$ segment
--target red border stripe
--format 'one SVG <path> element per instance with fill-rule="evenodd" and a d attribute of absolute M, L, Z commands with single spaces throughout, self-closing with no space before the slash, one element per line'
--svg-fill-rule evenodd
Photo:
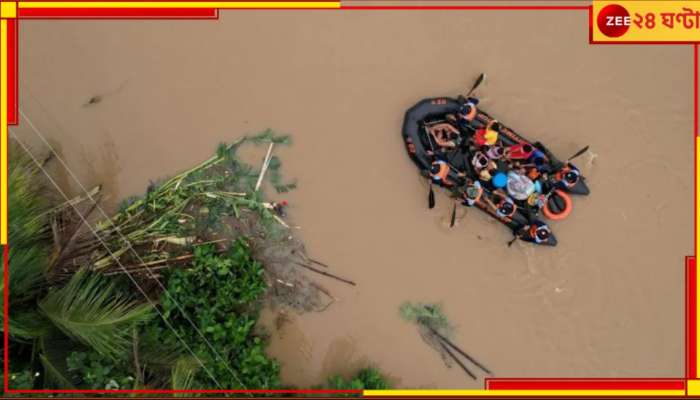
<path fill-rule="evenodd" d="M 551 378 L 541 379 L 492 378 L 486 380 L 486 389 L 515 390 L 685 390 L 685 380 L 672 378 L 666 379 L 560 379 Z M 50 8 L 18 8 L 18 18 L 33 19 L 218 19 L 218 10 L 210 8 L 80 8 L 72 9 Z M 192 393 L 288 393 L 305 394 L 362 393 L 357 390 L 188 390 L 181 391 L 165 390 L 8 390 L 8 380 L 9 362 L 7 350 L 9 346 L 8 297 L 8 246 L 3 246 L 4 279 L 5 283 L 4 298 L 4 386 L 7 393 L 148 393 L 153 394 Z M 696 282 L 696 261 L 694 257 L 686 257 L 686 376 L 691 379 L 697 377 L 696 358 L 697 343 L 696 312 L 697 287 Z M 589 42 L 592 43 L 592 6 L 530 6 L 526 5 L 520 6 L 408 6 L 404 5 L 388 6 L 363 6 L 341 5 L 341 9 L 370 10 L 589 10 Z M 16 19 L 8 20 L 8 108 L 8 119 L 11 124 L 17 124 L 17 106 L 18 102 L 17 77 L 18 26 Z M 597 42 L 594 44 L 694 44 L 694 134 L 698 135 L 698 42 Z"/>
<path fill-rule="evenodd" d="M 694 67 L 693 70 L 694 94 L 694 131 L 693 129 L 694 135 L 698 135 L 698 90 L 698 43 L 693 46 L 694 51 L 693 62 Z"/>
<path fill-rule="evenodd" d="M 18 82 L 17 75 L 18 68 L 17 67 L 18 59 L 17 54 L 18 46 L 17 39 L 18 37 L 17 32 L 18 24 L 17 19 L 7 19 L 7 46 L 8 56 L 7 60 L 8 64 L 7 77 L 8 86 L 7 91 L 7 110 L 8 124 L 16 126 L 18 113 L 17 107 L 18 103 L 18 93 L 17 86 Z"/>
<path fill-rule="evenodd" d="M 678 379 L 607 379 L 505 379 L 489 379 L 487 382 L 487 388 L 491 390 L 685 390 L 685 380 Z"/>
<path fill-rule="evenodd" d="M 686 377 L 689 379 L 697 379 L 697 362 L 696 355 L 697 343 L 696 314 L 697 308 L 696 304 L 697 294 L 696 276 L 697 274 L 695 257 L 687 257 L 686 260 L 686 346 Z"/>
<path fill-rule="evenodd" d="M 4 348 L 3 355 L 4 353 L 3 361 L 4 365 L 3 384 L 6 393 L 9 387 L 9 342 L 9 290 L 8 286 L 9 254 L 9 248 L 7 244 L 3 248 L 3 272 L 4 288 L 3 292 L 4 304 L 3 334 Z"/>
<path fill-rule="evenodd" d="M 215 19 L 219 16 L 217 10 L 213 8 L 68 8 L 64 9 L 58 8 L 20 8 L 18 11 L 18 18 L 35 19 L 50 19 L 59 18 L 90 19 L 94 18 L 98 19 L 109 18 L 147 18 L 170 19 Z"/>
<path fill-rule="evenodd" d="M 432 6 L 424 6 L 414 5 L 394 6 L 390 5 L 382 6 L 373 6 L 369 5 L 365 6 L 354 6 L 341 4 L 341 9 L 356 10 L 588 10 L 590 6 L 510 6 L 506 5 L 500 6 L 464 6 L 454 5 Z"/>
<path fill-rule="evenodd" d="M 207 394 L 225 393 L 232 394 L 243 394 L 247 393 L 256 394 L 362 394 L 362 390 L 351 389 L 345 390 L 328 389 L 288 390 L 249 389 L 247 390 L 216 390 L 198 389 L 184 390 L 152 389 L 131 390 L 125 389 L 92 390 L 68 389 L 38 389 L 34 390 L 7 390 L 6 393 L 17 394 L 40 394 L 44 393 L 53 394 L 63 394 L 92 393 L 96 394 L 103 393 L 113 393 L 118 394 L 120 393 L 159 394 L 190 393 Z"/>

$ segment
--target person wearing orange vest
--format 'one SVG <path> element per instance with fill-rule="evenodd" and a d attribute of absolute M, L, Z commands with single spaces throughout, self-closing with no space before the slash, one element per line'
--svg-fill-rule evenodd
<path fill-rule="evenodd" d="M 477 180 L 469 180 L 464 191 L 462 193 L 462 204 L 466 206 L 472 206 L 481 199 L 483 193 L 483 189 L 481 183 Z"/>
<path fill-rule="evenodd" d="M 549 227 L 545 224 L 540 222 L 541 223 L 534 223 L 529 226 L 525 226 L 522 230 L 524 235 L 526 235 L 533 240 L 538 244 L 546 243 L 549 239 L 551 235 L 551 231 Z"/>
<path fill-rule="evenodd" d="M 431 164 L 430 171 L 430 175 L 433 180 L 434 181 L 445 186 L 452 186 L 455 184 L 449 178 L 450 167 L 448 163 L 442 160 L 436 160 Z M 466 174 L 462 172 L 458 172 L 457 174 L 460 178 L 466 176 Z"/>
<path fill-rule="evenodd" d="M 484 198 L 487 203 L 495 210 L 498 217 L 503 219 L 510 218 L 515 214 L 517 207 L 512 199 L 508 195 L 504 193 L 500 190 L 493 191 L 493 197 L 497 199 L 495 203 L 491 200 L 486 197 Z"/>
<path fill-rule="evenodd" d="M 564 187 L 569 188 L 575 186 L 578 182 L 580 178 L 580 173 L 578 170 L 567 165 L 555 174 L 554 176 L 557 183 L 561 183 Z"/>
<path fill-rule="evenodd" d="M 465 103 L 461 105 L 458 114 L 459 119 L 464 121 L 468 123 L 472 121 L 476 118 L 477 114 L 477 109 L 478 99 L 474 98 L 469 98 Z"/>

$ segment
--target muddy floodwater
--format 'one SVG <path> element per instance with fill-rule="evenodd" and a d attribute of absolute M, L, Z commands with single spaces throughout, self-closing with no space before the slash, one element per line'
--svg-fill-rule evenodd
<path fill-rule="evenodd" d="M 20 21 L 20 103 L 23 113 L 57 147 L 85 186 L 104 183 L 112 207 L 120 198 L 142 193 L 150 181 L 172 174 L 209 156 L 218 143 L 267 128 L 293 135 L 294 146 L 276 149 L 286 176 L 298 178 L 299 190 L 273 197 L 290 201 L 289 219 L 313 256 L 331 266 L 333 272 L 358 282 L 355 288 L 319 276 L 317 280 L 340 300 L 323 313 L 291 314 L 278 331 L 271 325 L 270 353 L 281 361 L 283 381 L 303 387 L 322 382 L 329 374 L 347 374 L 371 362 L 389 374 L 397 387 L 480 388 L 484 381 L 472 381 L 458 368 L 447 369 L 438 355 L 420 339 L 415 326 L 399 318 L 398 305 L 407 300 L 441 303 L 455 328 L 453 339 L 500 377 L 681 377 L 684 364 L 684 257 L 693 251 L 692 47 L 684 46 L 589 46 L 587 11 L 318 11 L 222 11 L 218 21 Z M 552 223 L 560 246 L 548 248 L 517 244 L 508 249 L 509 231 L 477 210 L 459 210 L 456 228 L 447 228 L 452 203 L 441 193 L 434 210 L 427 210 L 427 186 L 404 151 L 400 133 L 404 111 L 423 97 L 460 94 L 480 72 L 487 72 L 487 82 L 477 91 L 486 110 L 529 138 L 540 140 L 562 159 L 588 144 L 593 152 L 577 160 L 591 187 L 592 196 L 574 198 L 574 211 L 566 221 Z M 24 118 L 14 132 L 29 143 L 39 142 Z M 272 321 L 278 311 L 267 311 L 264 319 Z"/>

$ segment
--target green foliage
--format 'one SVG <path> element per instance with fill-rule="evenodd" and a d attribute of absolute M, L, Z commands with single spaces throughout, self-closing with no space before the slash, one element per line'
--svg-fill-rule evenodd
<path fill-rule="evenodd" d="M 404 302 L 400 307 L 400 313 L 403 318 L 409 321 L 416 322 L 439 331 L 440 330 L 449 330 L 450 328 L 449 321 L 438 304 L 429 304 Z"/>
<path fill-rule="evenodd" d="M 44 323 L 37 314 L 30 311 L 35 306 L 34 299 L 41 294 L 44 282 L 50 244 L 49 224 L 46 215 L 48 205 L 42 193 L 43 187 L 38 176 L 39 171 L 21 148 L 13 145 L 10 149 L 12 156 L 9 160 L 8 173 L 8 232 L 11 243 L 8 264 L 8 296 L 12 313 L 9 320 L 10 334 L 16 340 L 29 340 L 35 338 L 44 328 Z M 0 288 L 4 291 L 4 282 L 0 282 Z"/>
<path fill-rule="evenodd" d="M 297 185 L 295 181 L 288 183 L 282 183 L 282 177 L 280 171 L 281 166 L 281 162 L 277 156 L 271 156 L 268 167 L 268 172 L 270 175 L 270 182 L 278 193 L 283 193 L 288 192 L 291 190 L 296 189 Z"/>
<path fill-rule="evenodd" d="M 192 268 L 174 270 L 168 278 L 167 291 L 170 295 L 161 296 L 162 311 L 176 332 L 177 336 L 161 321 L 154 321 L 147 330 L 147 336 L 158 339 L 165 347 L 177 345 L 179 336 L 188 344 L 205 366 L 196 372 L 190 384 L 199 387 L 215 387 L 214 379 L 222 388 L 273 388 L 279 386 L 279 367 L 276 361 L 270 359 L 265 355 L 263 340 L 252 332 L 258 316 L 257 301 L 266 288 L 261 264 L 252 259 L 247 243 L 239 239 L 225 252 L 218 255 L 213 244 L 196 247 Z M 184 317 L 183 312 L 190 318 L 207 340 L 208 344 Z M 172 385 L 180 385 L 188 380 L 173 379 Z"/>
<path fill-rule="evenodd" d="M 131 342 L 131 328 L 150 319 L 152 315 L 152 307 L 134 300 L 117 289 L 115 282 L 101 275 L 89 272 L 83 269 L 77 272 L 64 288 L 51 290 L 44 299 L 39 302 L 39 307 L 44 315 L 49 319 L 64 333 L 70 337 L 90 346 L 105 357 L 116 359 L 126 352 Z"/>
<path fill-rule="evenodd" d="M 35 380 L 39 374 L 28 370 L 24 370 L 17 372 L 10 372 L 8 378 L 9 382 L 8 383 L 10 389 L 19 390 L 26 390 L 33 389 Z"/>
<path fill-rule="evenodd" d="M 269 130 L 255 136 L 242 138 L 229 145 L 219 144 L 215 155 L 192 168 L 162 182 L 151 184 L 143 197 L 129 199 L 121 204 L 119 212 L 109 219 L 96 224 L 98 233 L 125 266 L 158 260 L 163 260 L 179 255 L 182 249 L 169 249 L 163 252 L 141 251 L 140 259 L 135 259 L 125 245 L 122 235 L 136 248 L 151 249 L 165 238 L 182 238 L 194 236 L 206 241 L 213 231 L 221 231 L 226 217 L 243 218 L 243 214 L 258 215 L 255 221 L 260 223 L 265 232 L 272 231 L 271 226 L 280 224 L 275 221 L 273 212 L 263 205 L 263 195 L 253 190 L 261 171 L 239 160 L 236 154 L 240 146 L 247 142 L 254 143 L 289 143 L 288 137 L 276 135 Z M 289 191 L 296 187 L 295 183 L 283 183 L 280 173 L 281 162 L 273 156 L 266 176 L 278 192 Z M 116 263 L 111 255 L 97 243 L 93 264 L 97 270 L 117 269 Z M 119 227 L 119 235 L 114 227 Z"/>
<path fill-rule="evenodd" d="M 375 368 L 370 367 L 361 369 L 356 375 L 347 380 L 346 380 L 339 376 L 334 376 L 328 379 L 327 385 L 327 389 L 340 390 L 374 390 L 391 389 L 391 386 L 379 370 Z"/>
<path fill-rule="evenodd" d="M 171 388 L 174 390 L 185 390 L 192 389 L 193 387 L 195 376 L 200 367 L 197 361 L 192 357 L 180 357 L 174 364 L 171 370 Z"/>
<path fill-rule="evenodd" d="M 271 129 L 267 129 L 260 133 L 248 138 L 246 138 L 255 144 L 267 143 L 284 144 L 286 145 L 291 144 L 291 138 L 287 135 L 283 135 L 279 136 L 274 133 Z"/>
<path fill-rule="evenodd" d="M 115 362 L 113 359 L 105 357 L 96 352 L 92 351 L 90 352 L 73 352 L 68 356 L 67 361 L 68 370 L 75 381 L 80 383 L 81 387 L 92 389 L 133 389 L 135 378 L 128 373 L 128 369 L 121 361 Z"/>
<path fill-rule="evenodd" d="M 193 168 L 163 182 L 151 184 L 143 197 L 126 200 L 112 219 L 98 224 L 97 229 L 108 250 L 99 243 L 80 242 L 80 248 L 95 248 L 77 262 L 65 256 L 52 269 L 64 277 L 75 270 L 74 275 L 66 281 L 48 273 L 48 265 L 55 261 L 51 223 L 57 214 L 51 206 L 35 166 L 18 151 L 11 151 L 9 183 L 10 189 L 10 304 L 11 365 L 19 371 L 43 366 L 43 373 L 37 376 L 18 371 L 16 387 L 123 389 L 145 384 L 151 387 L 178 388 L 214 388 L 214 380 L 224 388 L 279 388 L 279 364 L 266 356 L 264 340 L 253 332 L 258 316 L 258 300 L 266 289 L 262 266 L 252 258 L 245 242 L 237 241 L 225 254 L 218 254 L 213 246 L 195 246 L 191 268 L 180 267 L 164 274 L 169 295 L 162 295 L 162 311 L 177 334 L 160 319 L 152 319 L 151 307 L 119 285 L 119 279 L 78 268 L 88 264 L 97 271 L 117 270 L 113 254 L 125 265 L 137 265 L 141 262 L 133 256 L 114 226 L 127 238 L 144 262 L 171 258 L 192 250 L 191 238 L 205 239 L 228 216 L 242 219 L 252 215 L 268 238 L 279 227 L 271 211 L 263 205 L 263 193 L 251 191 L 260 172 L 236 158 L 236 151 L 244 142 L 287 144 L 290 138 L 268 131 L 218 148 L 217 154 Z M 295 183 L 283 184 L 279 171 L 282 163 L 274 156 L 266 176 L 279 192 L 291 190 Z M 206 338 L 206 343 L 180 311 L 180 307 Z M 135 373 L 133 357 L 138 358 L 141 372 Z M 191 348 L 198 358 L 192 358 L 187 348 Z M 140 334 L 134 337 L 134 326 Z"/>

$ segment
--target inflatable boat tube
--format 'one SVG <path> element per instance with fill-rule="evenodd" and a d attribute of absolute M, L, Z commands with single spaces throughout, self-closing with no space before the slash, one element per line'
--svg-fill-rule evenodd
<path fill-rule="evenodd" d="M 513 232 L 519 232 L 524 227 L 529 226 L 533 223 L 546 226 L 546 224 L 538 219 L 530 219 L 525 215 L 522 207 L 518 206 L 514 215 L 510 218 L 502 218 L 483 200 L 484 196 L 491 196 L 491 193 L 486 189 L 484 189 L 481 199 L 475 203 L 475 206 L 506 226 Z M 552 232 L 546 242 L 538 243 L 532 238 L 529 237 L 519 236 L 519 239 L 528 242 L 535 244 L 551 246 L 557 246 L 557 240 L 553 232 Z"/>
<path fill-rule="evenodd" d="M 445 115 L 456 113 L 459 109 L 460 105 L 456 100 L 447 98 L 431 98 L 422 100 L 409 109 L 405 114 L 402 134 L 409 156 L 417 166 L 423 175 L 428 176 L 430 167 L 434 158 L 426 153 L 429 150 L 437 150 L 437 145 L 429 136 L 424 125 L 427 123 L 444 119 Z M 452 169 L 447 177 L 454 182 L 457 180 L 457 173 Z M 451 159 L 447 160 L 450 164 L 454 165 Z"/>

